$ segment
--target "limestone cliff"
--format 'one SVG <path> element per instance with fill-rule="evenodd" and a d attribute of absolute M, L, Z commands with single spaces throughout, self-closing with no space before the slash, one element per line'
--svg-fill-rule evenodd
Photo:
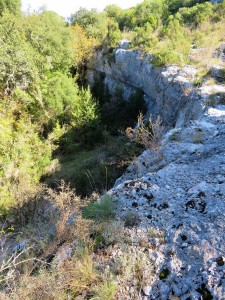
<path fill-rule="evenodd" d="M 204 106 L 201 100 L 202 96 L 200 90 L 194 87 L 193 83 L 197 69 L 191 66 L 181 68 L 175 65 L 163 68 L 156 68 L 150 63 L 151 55 L 144 55 L 138 51 L 126 50 L 119 48 L 109 57 L 101 52 L 96 53 L 93 61 L 89 64 L 88 71 L 88 80 L 91 86 L 101 72 L 104 76 L 104 83 L 111 94 L 115 93 L 118 89 L 122 90 L 124 98 L 128 99 L 131 93 L 138 88 L 143 89 L 149 112 L 154 116 L 160 115 L 166 125 L 173 126 L 184 126 L 188 120 L 197 118 L 201 113 Z"/>
<path fill-rule="evenodd" d="M 225 224 L 224 219 L 225 203 L 225 84 L 204 85 L 196 89 L 193 85 L 196 69 L 192 67 L 181 68 L 174 66 L 161 69 L 156 69 L 148 62 L 149 56 L 142 57 L 139 52 L 118 49 L 115 53 L 115 61 L 111 64 L 99 53 L 96 57 L 95 65 L 89 72 L 89 80 L 92 81 L 97 72 L 105 73 L 105 82 L 112 94 L 117 86 L 123 87 L 125 97 L 137 87 L 143 89 L 150 112 L 161 115 L 165 123 L 175 125 L 175 128 L 167 132 L 158 151 L 147 150 L 130 165 L 124 175 L 117 180 L 113 189 L 108 192 L 116 201 L 118 217 L 126 220 L 128 215 L 133 214 L 138 222 L 132 244 L 145 240 L 147 245 L 145 251 L 154 263 L 155 270 L 148 279 L 148 283 L 142 289 L 143 299 L 225 299 Z M 123 295 L 123 299 L 130 299 L 129 289 Z M 157 235 L 152 233 L 156 231 L 162 232 Z"/>

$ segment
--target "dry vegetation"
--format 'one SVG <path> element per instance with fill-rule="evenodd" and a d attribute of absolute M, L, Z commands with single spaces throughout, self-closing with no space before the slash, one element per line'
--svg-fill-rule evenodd
<path fill-rule="evenodd" d="M 128 128 L 126 129 L 126 133 L 127 137 L 134 141 L 138 144 L 142 145 L 145 149 L 150 149 L 154 152 L 158 151 L 161 145 L 161 142 L 163 134 L 165 130 L 163 126 L 162 125 L 162 121 L 159 115 L 155 121 L 154 122 L 151 116 L 148 120 L 144 120 L 144 117 L 142 113 L 138 116 L 138 119 L 137 128 L 133 129 L 132 128 Z"/>
<path fill-rule="evenodd" d="M 75 191 L 62 182 L 60 187 L 55 191 L 45 187 L 37 200 L 35 211 L 26 209 L 30 220 L 19 232 L 15 229 L 5 226 L 1 233 L 1 244 L 2 250 L 0 256 L 1 261 L 0 270 L 1 299 L 31 299 L 88 299 L 97 300 L 130 299 L 130 294 L 140 300 L 142 287 L 154 277 L 154 268 L 150 256 L 143 251 L 150 246 L 147 234 L 145 244 L 142 237 L 139 242 L 134 244 L 132 238 L 136 227 L 125 228 L 124 221 L 114 218 L 115 208 L 118 202 L 108 196 L 101 199 L 95 194 L 85 201 L 76 196 Z M 125 289 L 132 283 L 132 290 Z M 17 239 L 17 247 L 14 246 Z"/>

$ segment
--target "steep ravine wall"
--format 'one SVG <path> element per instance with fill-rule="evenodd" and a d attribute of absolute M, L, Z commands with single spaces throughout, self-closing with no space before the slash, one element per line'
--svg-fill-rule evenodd
<path fill-rule="evenodd" d="M 128 99 L 130 94 L 140 87 L 144 91 L 150 114 L 156 115 L 160 114 L 166 124 L 178 127 L 170 130 L 166 133 L 158 150 L 148 149 L 132 162 L 122 177 L 117 180 L 114 186 L 107 194 L 111 196 L 116 206 L 116 215 L 119 220 L 127 220 L 132 214 L 138 221 L 131 230 L 130 234 L 135 250 L 135 257 L 138 247 L 145 241 L 142 257 L 143 264 L 147 268 L 142 272 L 147 275 L 141 291 L 142 297 L 134 295 L 133 284 L 120 291 L 121 299 L 161 300 L 174 299 L 189 300 L 206 299 L 225 300 L 225 224 L 224 220 L 225 202 L 225 88 L 224 83 L 218 82 L 214 84 L 205 81 L 201 87 L 196 88 L 193 83 L 197 69 L 189 66 L 182 69 L 176 66 L 171 66 L 164 68 L 154 68 L 149 62 L 149 55 L 142 57 L 141 52 L 117 49 L 113 61 L 108 59 L 98 52 L 89 68 L 88 73 L 89 84 L 93 84 L 99 74 L 104 74 L 104 82 L 112 95 L 118 88 L 122 89 L 124 98 Z M 154 271 L 150 272 L 150 262 L 154 267 Z M 114 252 L 113 257 L 121 255 Z"/>
<path fill-rule="evenodd" d="M 156 68 L 149 62 L 150 54 L 143 56 L 142 52 L 122 49 L 115 49 L 109 60 L 102 52 L 96 53 L 95 57 L 88 67 L 88 82 L 92 86 L 101 73 L 104 75 L 104 83 L 108 88 L 109 92 L 113 94 L 120 89 L 123 93 L 124 99 L 128 99 L 130 95 L 138 88 L 142 89 L 144 93 L 148 108 L 148 114 L 155 116 L 160 115 L 164 123 L 170 126 L 183 127 L 190 119 L 197 119 L 203 110 L 201 98 L 201 94 L 198 89 L 193 86 L 193 81 L 197 71 L 193 66 L 188 66 L 182 69 L 175 65 L 163 68 Z"/>
<path fill-rule="evenodd" d="M 145 282 L 142 289 L 142 298 L 134 295 L 133 290 L 129 287 L 121 292 L 121 299 L 161 300 L 174 299 L 189 300 L 206 299 L 225 300 L 225 224 L 224 220 L 225 200 L 225 84 L 220 82 L 213 84 L 205 81 L 201 87 L 195 89 L 193 82 L 197 70 L 191 66 L 183 69 L 173 66 L 162 69 L 155 69 L 148 61 L 148 56 L 142 59 L 140 52 L 128 51 L 117 49 L 115 55 L 115 62 L 110 64 L 100 54 L 96 57 L 95 66 L 88 74 L 93 80 L 99 71 L 105 75 L 105 82 L 112 94 L 117 87 L 123 87 L 125 97 L 136 88 L 143 88 L 150 112 L 156 114 L 160 113 L 165 123 L 177 126 L 166 133 L 158 150 L 148 149 L 132 162 L 122 177 L 117 180 L 114 186 L 108 193 L 115 201 L 117 217 L 125 221 L 132 215 L 140 222 L 133 227 L 132 242 L 136 248 L 146 240 L 144 253 L 148 255 L 146 259 L 142 259 L 147 271 L 150 271 L 149 262 L 153 262 L 154 270 L 151 274 L 147 273 Z M 158 235 L 160 230 L 164 235 Z"/>

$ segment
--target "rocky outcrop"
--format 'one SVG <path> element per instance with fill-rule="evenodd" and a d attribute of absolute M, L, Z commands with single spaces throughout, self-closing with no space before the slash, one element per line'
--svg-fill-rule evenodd
<path fill-rule="evenodd" d="M 99 74 L 104 74 L 104 83 L 108 90 L 112 94 L 119 90 L 122 92 L 124 98 L 128 99 L 131 94 L 138 88 L 143 90 L 148 108 L 148 112 L 155 116 L 160 115 L 166 125 L 173 126 L 183 126 L 191 119 L 196 119 L 202 112 L 201 94 L 198 89 L 194 87 L 193 83 L 197 69 L 191 66 L 181 68 L 175 65 L 163 68 L 155 68 L 150 62 L 151 58 L 150 54 L 144 55 L 138 51 L 126 50 L 119 48 L 109 57 L 100 52 L 96 53 L 94 60 L 89 64 L 88 75 L 88 81 L 92 86 Z"/>
<path fill-rule="evenodd" d="M 218 48 L 213 54 L 213 57 L 215 57 L 219 59 L 224 62 L 225 62 L 225 44 L 224 42 L 220 44 Z"/>
<path fill-rule="evenodd" d="M 225 71 L 224 67 L 215 65 L 211 66 L 211 76 L 213 77 L 220 82 L 224 82 L 225 80 Z"/>
<path fill-rule="evenodd" d="M 150 280 L 148 285 L 143 289 L 143 299 L 172 299 L 173 295 L 181 299 L 225 299 L 225 223 L 224 219 L 225 209 L 225 104 L 214 107 L 209 106 L 203 115 L 198 119 L 185 128 L 176 128 L 170 131 L 165 135 L 162 147 L 156 152 L 148 149 L 130 165 L 126 172 L 116 183 L 114 188 L 108 192 L 113 198 L 118 200 L 118 216 L 125 219 L 127 212 L 136 214 L 141 221 L 138 228 L 145 236 L 149 244 L 146 248 L 154 262 L 156 270 L 154 283 Z M 148 233 L 155 230 L 160 230 L 164 232 L 165 238 L 163 243 Z"/>
<path fill-rule="evenodd" d="M 149 283 L 142 288 L 142 299 L 218 299 L 225 299 L 225 224 L 224 220 L 225 204 L 225 87 L 222 83 L 213 85 L 194 86 L 194 81 L 197 70 L 189 66 L 182 69 L 177 66 L 171 66 L 164 68 L 154 68 L 150 62 L 151 55 L 142 56 L 141 52 L 121 49 L 116 49 L 114 58 L 111 62 L 100 53 L 96 55 L 95 62 L 89 70 L 89 82 L 92 83 L 99 72 L 105 75 L 104 83 L 112 94 L 119 88 L 123 91 L 124 98 L 128 99 L 130 94 L 138 87 L 144 91 L 150 114 L 156 115 L 160 114 L 165 124 L 175 126 L 172 130 L 168 131 L 163 138 L 161 147 L 157 150 L 146 150 L 130 165 L 124 175 L 116 181 L 115 186 L 107 193 L 114 199 L 117 206 L 117 217 L 127 222 L 127 216 L 132 215 L 132 219 L 139 220 L 139 224 L 133 224 L 136 229 L 136 240 L 140 237 L 145 240 L 146 252 L 154 266 L 154 274 L 149 279 Z M 212 73 L 216 79 L 217 68 L 212 69 Z M 161 233 L 157 235 L 151 234 L 157 231 Z M 122 299 L 129 299 L 124 295 Z"/>

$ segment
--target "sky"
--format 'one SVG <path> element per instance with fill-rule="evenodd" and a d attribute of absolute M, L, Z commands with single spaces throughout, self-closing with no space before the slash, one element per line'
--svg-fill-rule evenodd
<path fill-rule="evenodd" d="M 54 11 L 60 15 L 66 17 L 68 17 L 76 11 L 81 7 L 84 7 L 88 9 L 95 8 L 101 11 L 108 5 L 111 4 L 115 4 L 124 9 L 124 8 L 128 8 L 134 6 L 138 3 L 144 2 L 141 0 L 88 0 L 22 0 L 22 10 L 27 11 L 29 7 L 31 12 L 41 7 L 45 5 L 48 10 L 52 10 Z"/>

